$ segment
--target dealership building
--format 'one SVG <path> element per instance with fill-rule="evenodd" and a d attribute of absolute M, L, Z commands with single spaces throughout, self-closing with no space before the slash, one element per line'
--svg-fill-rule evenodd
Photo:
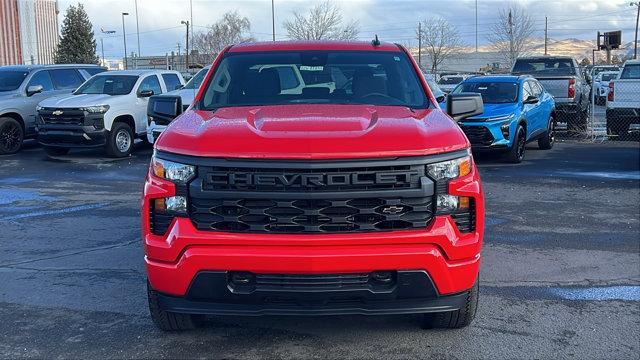
<path fill-rule="evenodd" d="M 27 64 L 53 64 L 53 55 L 59 41 L 58 22 L 58 5 L 57 0 L 0 0 L 0 65 Z"/>

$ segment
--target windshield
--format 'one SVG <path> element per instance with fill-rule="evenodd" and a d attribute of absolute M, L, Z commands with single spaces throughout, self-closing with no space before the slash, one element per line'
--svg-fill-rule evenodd
<path fill-rule="evenodd" d="M 209 69 L 210 68 L 204 68 L 199 71 L 187 82 L 183 88 L 184 89 L 198 89 L 200 86 Z"/>
<path fill-rule="evenodd" d="M 393 105 L 417 108 L 428 107 L 429 102 L 420 83 L 417 75 L 404 54 L 399 52 L 355 51 L 283 51 L 279 52 L 227 54 L 217 67 L 205 90 L 199 104 L 199 108 L 209 110 L 221 107 L 259 105 L 290 104 L 352 104 Z"/>
<path fill-rule="evenodd" d="M 518 93 L 518 83 L 500 82 L 469 82 L 460 84 L 453 93 L 469 92 L 480 93 L 484 103 L 513 103 L 517 101 Z"/>
<path fill-rule="evenodd" d="M 595 67 L 593 70 L 593 75 L 594 77 L 600 73 L 606 71 L 617 71 L 620 69 L 617 67 Z"/>
<path fill-rule="evenodd" d="M 615 79 L 617 77 L 617 73 L 612 73 L 608 74 L 602 74 L 601 79 L 603 81 L 609 81 Z"/>
<path fill-rule="evenodd" d="M 439 84 L 444 85 L 454 85 L 458 84 L 464 80 L 462 77 L 444 77 L 440 79 Z"/>
<path fill-rule="evenodd" d="M 4 70 L 6 71 L 0 71 L 0 92 L 7 91 L 12 91 L 18 89 L 28 74 L 28 72 L 24 71 Z"/>
<path fill-rule="evenodd" d="M 440 89 L 438 85 L 434 80 L 430 79 L 426 79 L 427 81 L 427 83 L 434 97 L 437 98 L 443 96 L 444 96 L 444 92 Z"/>
<path fill-rule="evenodd" d="M 629 64 L 625 65 L 620 76 L 620 79 L 640 79 L 640 64 Z"/>
<path fill-rule="evenodd" d="M 531 74 L 555 76 L 574 76 L 576 72 L 571 59 L 559 59 L 549 58 L 547 59 L 518 59 L 515 64 L 512 73 L 515 74 Z"/>
<path fill-rule="evenodd" d="M 81 86 L 74 94 L 97 94 L 120 95 L 125 95 L 131 92 L 139 76 L 131 75 L 98 75 L 92 77 Z"/>

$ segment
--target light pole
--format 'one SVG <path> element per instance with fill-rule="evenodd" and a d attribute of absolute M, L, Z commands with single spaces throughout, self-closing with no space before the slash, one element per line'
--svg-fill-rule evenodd
<path fill-rule="evenodd" d="M 105 63 L 104 46 L 103 42 L 104 36 L 100 38 L 101 42 L 102 63 L 103 67 Z M 115 34 L 116 32 L 117 31 L 111 30 L 104 30 L 102 27 L 101 29 L 101 33 L 106 35 Z"/>
<path fill-rule="evenodd" d="M 138 52 L 135 63 L 135 67 L 137 70 L 138 66 L 138 60 L 141 55 L 140 47 L 139 28 L 138 13 L 137 0 L 135 0 L 135 6 L 136 24 L 137 44 Z"/>
<path fill-rule="evenodd" d="M 276 41 L 275 32 L 275 22 L 274 5 L 274 0 L 271 1 L 271 2 L 272 28 L 272 33 L 274 43 Z"/>
<path fill-rule="evenodd" d="M 188 72 L 189 66 L 189 21 L 181 21 L 181 25 L 182 24 L 186 26 L 186 47 L 185 51 L 186 55 L 185 60 L 186 71 Z"/>
<path fill-rule="evenodd" d="M 635 31 L 634 50 L 634 59 L 637 59 L 638 36 L 638 25 L 640 18 L 640 1 L 636 1 L 638 2 L 630 2 L 630 6 L 636 6 L 637 8 L 636 26 Z"/>
<path fill-rule="evenodd" d="M 130 14 L 126 12 L 122 12 L 122 21 L 123 33 L 124 53 L 124 68 L 126 71 L 127 67 L 127 56 L 126 39 L 126 35 L 125 26 L 124 17 L 129 15 Z"/>

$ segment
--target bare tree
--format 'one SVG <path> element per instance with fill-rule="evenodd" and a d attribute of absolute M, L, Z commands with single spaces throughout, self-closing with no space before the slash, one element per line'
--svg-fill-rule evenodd
<path fill-rule="evenodd" d="M 508 63 L 511 68 L 518 57 L 526 55 L 532 49 L 531 40 L 534 29 L 534 22 L 530 15 L 521 7 L 512 3 L 508 8 L 500 10 L 497 22 L 492 25 L 490 33 L 487 37 L 493 48 L 500 54 L 504 61 Z"/>
<path fill-rule="evenodd" d="M 287 31 L 289 38 L 297 40 L 351 40 L 356 39 L 359 33 L 359 25 L 357 21 L 352 21 L 343 26 L 342 23 L 342 12 L 339 6 L 331 1 L 328 0 L 313 7 L 306 16 L 297 12 L 293 13 L 294 19 L 284 21 L 283 25 Z"/>
<path fill-rule="evenodd" d="M 421 46 L 421 51 L 423 48 L 431 63 L 430 69 L 433 73 L 437 72 L 438 67 L 446 60 L 459 53 L 462 43 L 458 30 L 446 20 L 441 18 L 431 18 L 422 22 L 421 29 L 416 30 L 416 36 Z"/>
<path fill-rule="evenodd" d="M 249 34 L 251 25 L 248 17 L 242 17 L 239 13 L 234 11 L 225 13 L 221 19 L 215 23 L 207 27 L 206 31 L 195 33 L 193 37 L 193 49 L 199 53 L 196 57 L 198 62 L 205 63 L 211 62 L 215 56 L 228 45 L 254 40 Z"/>

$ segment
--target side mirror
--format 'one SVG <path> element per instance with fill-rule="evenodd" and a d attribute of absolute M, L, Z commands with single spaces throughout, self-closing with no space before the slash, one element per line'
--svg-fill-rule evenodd
<path fill-rule="evenodd" d="M 535 96 L 531 95 L 528 98 L 523 101 L 523 104 L 534 104 L 539 102 L 539 98 Z"/>
<path fill-rule="evenodd" d="M 456 122 L 472 116 L 481 115 L 483 112 L 483 101 L 481 95 L 478 93 L 449 93 L 446 99 L 446 111 L 448 115 L 452 117 Z"/>
<path fill-rule="evenodd" d="M 148 90 L 148 89 L 146 90 L 142 90 L 138 92 L 138 97 L 142 98 L 146 97 L 150 97 L 154 95 L 154 91 L 152 90 Z"/>
<path fill-rule="evenodd" d="M 26 93 L 28 97 L 38 93 L 41 93 L 44 89 L 42 85 L 32 85 L 27 88 L 27 92 Z"/>
<path fill-rule="evenodd" d="M 179 90 L 183 88 L 185 86 L 181 84 L 178 84 L 176 85 L 174 90 Z"/>
<path fill-rule="evenodd" d="M 436 96 L 436 101 L 439 103 L 444 102 L 446 98 L 446 94 L 443 93 L 443 94 L 437 97 Z"/>
<path fill-rule="evenodd" d="M 183 112 L 182 98 L 180 96 L 168 95 L 156 95 L 149 98 L 147 109 L 147 116 L 149 125 L 153 121 L 160 124 L 167 124 L 169 123 Z"/>

